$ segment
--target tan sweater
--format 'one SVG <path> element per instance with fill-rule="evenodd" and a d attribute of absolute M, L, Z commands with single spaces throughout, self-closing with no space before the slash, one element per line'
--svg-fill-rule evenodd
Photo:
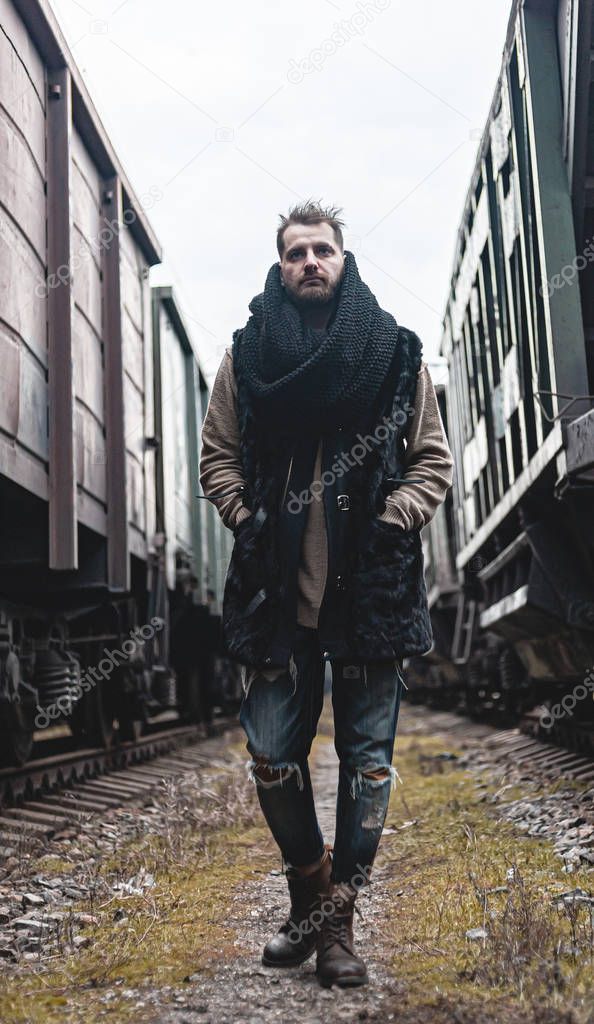
<path fill-rule="evenodd" d="M 452 484 L 453 476 L 453 459 L 445 434 L 434 387 L 426 363 L 422 362 L 418 375 L 414 411 L 409 424 L 404 477 L 423 478 L 423 483 L 403 483 L 386 498 L 386 510 L 378 517 L 383 521 L 395 524 L 406 530 L 423 526 L 430 521 Z M 245 482 L 242 471 L 236 404 L 237 391 L 233 368 L 232 351 L 230 345 L 225 352 L 215 379 L 202 431 L 202 447 L 200 463 L 200 482 L 205 496 L 226 491 Z M 325 589 L 327 569 L 327 543 L 321 484 L 313 492 L 321 497 L 310 502 L 303 538 L 298 583 L 298 623 L 312 627 L 317 626 L 319 609 Z M 231 529 L 251 514 L 237 492 L 224 497 L 213 499 L 224 525 Z M 319 443 L 312 480 L 319 480 L 321 471 L 322 442 Z"/>

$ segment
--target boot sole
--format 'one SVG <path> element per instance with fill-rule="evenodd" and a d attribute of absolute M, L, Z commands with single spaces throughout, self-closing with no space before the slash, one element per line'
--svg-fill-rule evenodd
<path fill-rule="evenodd" d="M 321 986 L 325 988 L 330 988 L 334 985 L 344 988 L 357 987 L 368 984 L 369 980 L 368 975 L 356 978 L 356 977 L 340 979 L 327 979 L 323 978 L 318 975 L 317 977 Z"/>
<path fill-rule="evenodd" d="M 263 955 L 262 954 L 261 962 L 264 966 L 271 967 L 291 967 L 298 966 L 311 958 L 315 951 L 315 945 L 311 950 L 307 952 L 299 958 L 289 961 L 280 961 L 270 960 Z"/>

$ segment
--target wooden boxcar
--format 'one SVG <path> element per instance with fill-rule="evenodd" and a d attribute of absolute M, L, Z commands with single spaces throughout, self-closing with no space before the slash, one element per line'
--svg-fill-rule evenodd
<path fill-rule="evenodd" d="M 145 197 L 136 196 L 97 114 L 48 3 L 0 0 L 0 527 L 0 757 L 9 763 L 28 758 L 34 734 L 48 735 L 48 727 L 67 723 L 79 742 L 109 744 L 115 736 L 135 736 L 151 712 L 180 709 L 171 622 L 182 579 L 194 605 L 204 610 L 203 634 L 215 653 L 224 559 L 228 545 L 214 516 L 199 510 L 197 473 L 199 433 L 207 395 L 205 381 L 172 295 L 160 290 L 151 298 L 149 270 L 162 256 L 144 209 L 155 201 L 155 190 Z M 189 702 L 180 710 L 192 718 L 200 714 L 196 674 L 183 683 Z M 181 386 L 185 401 L 171 400 L 166 389 Z M 162 321 L 172 329 L 165 343 L 158 329 Z"/>

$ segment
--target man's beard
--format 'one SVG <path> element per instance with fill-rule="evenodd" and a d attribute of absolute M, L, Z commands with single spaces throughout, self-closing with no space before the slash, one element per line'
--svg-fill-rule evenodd
<path fill-rule="evenodd" d="M 292 302 L 301 310 L 306 310 L 328 305 L 334 302 L 339 291 L 343 274 L 335 283 L 326 282 L 321 282 L 315 286 L 309 285 L 302 286 L 296 289 L 285 283 L 285 289 Z"/>

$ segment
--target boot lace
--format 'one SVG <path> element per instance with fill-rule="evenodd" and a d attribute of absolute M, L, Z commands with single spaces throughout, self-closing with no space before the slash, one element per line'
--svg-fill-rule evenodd
<path fill-rule="evenodd" d="M 323 937 L 324 949 L 326 950 L 332 945 L 336 943 L 342 946 L 345 951 L 352 953 L 349 925 L 352 921 L 352 915 L 335 913 L 335 914 L 327 918 L 323 927 Z M 362 918 L 361 910 L 355 905 L 353 910 Z"/>
<path fill-rule="evenodd" d="M 345 950 L 349 950 L 348 918 L 340 918 L 335 916 L 325 923 L 324 934 L 324 943 L 325 949 L 336 943 L 341 945 Z"/>

